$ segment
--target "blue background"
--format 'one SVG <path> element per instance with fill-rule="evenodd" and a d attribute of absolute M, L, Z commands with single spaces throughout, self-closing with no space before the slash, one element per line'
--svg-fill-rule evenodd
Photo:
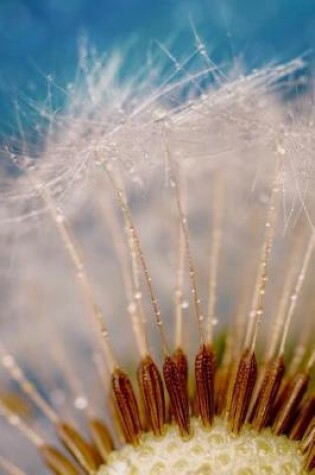
<path fill-rule="evenodd" d="M 194 43 L 189 17 L 192 17 L 200 34 L 205 41 L 215 62 L 232 61 L 233 57 L 241 57 L 248 69 L 274 61 L 286 61 L 297 55 L 307 53 L 312 63 L 315 56 L 315 0 L 122 0 L 0 0 L 0 133 L 10 134 L 16 128 L 12 103 L 25 95 L 40 100 L 47 91 L 47 75 L 51 75 L 60 86 L 64 86 L 73 79 L 77 65 L 79 39 L 84 34 L 100 53 L 109 52 L 116 47 L 126 45 L 131 39 L 135 45 L 131 50 L 129 59 L 135 64 L 140 64 L 147 50 L 155 39 L 163 42 L 175 37 L 177 41 L 174 48 L 176 54 Z"/>

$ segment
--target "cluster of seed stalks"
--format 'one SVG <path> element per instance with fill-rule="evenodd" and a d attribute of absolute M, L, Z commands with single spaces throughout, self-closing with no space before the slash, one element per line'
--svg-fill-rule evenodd
<path fill-rule="evenodd" d="M 220 346 L 214 335 L 217 310 L 218 276 L 223 248 L 226 180 L 223 169 L 214 169 L 209 185 L 213 190 L 211 207 L 212 221 L 209 256 L 203 256 L 210 263 L 207 317 L 203 312 L 186 204 L 186 200 L 193 200 L 194 190 L 187 189 L 181 174 L 179 157 L 174 154 L 171 137 L 174 126 L 169 113 L 158 118 L 159 130 L 165 141 L 164 153 L 170 187 L 177 213 L 178 225 L 178 257 L 177 284 L 175 294 L 176 344 L 172 347 L 159 304 L 138 228 L 135 224 L 116 161 L 111 161 L 102 147 L 93 149 L 94 158 L 105 174 L 121 211 L 130 261 L 131 319 L 140 357 L 135 376 L 129 376 L 113 350 L 104 316 L 87 273 L 84 259 L 69 220 L 33 167 L 25 166 L 25 156 L 14 162 L 36 194 L 54 224 L 75 271 L 78 283 L 87 302 L 110 376 L 111 395 L 108 407 L 113 415 L 110 430 L 88 405 L 85 410 L 90 440 L 72 423 L 61 417 L 50 402 L 44 398 L 2 341 L 0 347 L 2 365 L 26 396 L 51 423 L 68 454 L 49 443 L 14 408 L 8 397 L 0 398 L 0 411 L 4 418 L 36 446 L 46 466 L 56 475 L 103 474 L 111 473 L 111 465 L 124 450 L 118 447 L 121 442 L 132 445 L 135 454 L 145 445 L 148 432 L 152 440 L 163 442 L 175 425 L 183 444 L 188 444 L 201 429 L 206 435 L 220 423 L 236 439 L 249 430 L 268 435 L 271 446 L 277 438 L 286 443 L 291 440 L 290 450 L 299 462 L 300 473 L 311 473 L 315 466 L 315 398 L 311 382 L 315 353 L 306 328 L 291 355 L 287 357 L 287 344 L 290 327 L 311 262 L 314 246 L 314 234 L 304 229 L 303 243 L 308 240 L 304 250 L 300 239 L 291 254 L 299 255 L 300 268 L 297 273 L 293 264 L 288 263 L 283 280 L 283 288 L 274 322 L 270 326 L 270 340 L 262 354 L 259 353 L 261 323 L 264 313 L 275 233 L 278 223 L 283 169 L 286 158 L 282 143 L 278 143 L 274 153 L 272 179 L 269 183 L 264 230 L 257 262 L 255 279 L 249 313 L 245 310 L 240 296 L 240 310 L 235 309 L 235 319 L 230 322 Z M 185 265 L 187 265 L 192 306 L 199 333 L 199 344 L 190 368 L 184 341 L 183 286 Z M 147 333 L 146 307 L 142 298 L 145 287 L 157 325 L 163 357 L 162 369 L 155 361 Z M 181 473 L 224 473 L 224 462 L 214 459 L 212 470 L 206 459 L 194 472 L 182 468 Z M 149 471 L 139 469 L 130 462 L 126 470 L 118 473 L 174 473 L 164 465 L 156 463 Z M 24 471 L 5 458 L 0 456 L 0 465 L 7 474 L 23 475 Z M 297 467 L 293 463 L 280 466 L 279 474 L 293 474 Z M 204 98 L 198 98 L 188 108 L 196 113 Z M 274 473 L 268 460 L 260 473 Z M 250 467 L 236 473 L 252 473 Z M 175 119 L 187 113 L 184 107 Z"/>

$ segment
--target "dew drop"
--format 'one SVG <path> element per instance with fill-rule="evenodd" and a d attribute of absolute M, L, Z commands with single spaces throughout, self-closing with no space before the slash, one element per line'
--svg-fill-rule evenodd
<path fill-rule="evenodd" d="M 56 222 L 61 224 L 62 223 L 64 222 L 65 218 L 63 214 L 59 213 L 58 213 L 56 217 Z"/>
<path fill-rule="evenodd" d="M 87 409 L 88 403 L 85 397 L 81 396 L 78 396 L 74 401 L 74 405 L 76 409 L 81 410 Z"/>
<path fill-rule="evenodd" d="M 5 355 L 4 357 L 3 355 L 2 362 L 3 366 L 7 368 L 12 368 L 14 365 L 14 358 L 10 355 Z"/>
<path fill-rule="evenodd" d="M 16 415 L 10 415 L 9 417 L 9 421 L 11 425 L 17 426 L 20 422 L 20 418 Z"/>
<path fill-rule="evenodd" d="M 131 302 L 133 303 L 130 303 L 127 307 L 127 309 L 128 313 L 132 314 L 135 313 L 136 309 L 136 307 L 135 303 Z"/>
<path fill-rule="evenodd" d="M 285 150 L 282 146 L 278 145 L 277 148 L 277 152 L 281 155 L 285 155 Z"/>

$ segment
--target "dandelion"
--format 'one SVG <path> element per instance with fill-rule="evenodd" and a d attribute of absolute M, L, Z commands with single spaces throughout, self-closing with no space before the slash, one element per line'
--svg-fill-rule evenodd
<path fill-rule="evenodd" d="M 8 474 L 43 473 L 45 467 L 56 475 L 169 474 L 308 474 L 315 468 L 314 392 L 312 382 L 315 355 L 312 338 L 313 325 L 312 266 L 314 245 L 312 184 L 314 136 L 308 100 L 284 101 L 282 97 L 297 88 L 304 67 L 301 60 L 244 75 L 234 71 L 229 75 L 213 64 L 196 32 L 196 49 L 183 62 L 176 59 L 163 47 L 175 69 L 152 91 L 142 69 L 134 81 L 118 86 L 119 56 L 104 64 L 95 62 L 91 73 L 87 55 L 82 51 L 80 64 L 85 80 L 84 93 L 74 86 L 69 88 L 69 108 L 64 114 L 55 114 L 50 101 L 38 111 L 46 125 L 45 136 L 40 153 L 20 126 L 21 144 L 3 149 L 1 232 L 3 243 L 1 278 L 3 309 L 0 349 L 2 365 L 0 403 L 2 422 L 0 467 Z"/>

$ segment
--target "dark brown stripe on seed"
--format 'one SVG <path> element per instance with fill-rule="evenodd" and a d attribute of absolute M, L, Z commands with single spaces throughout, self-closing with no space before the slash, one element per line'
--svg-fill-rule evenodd
<path fill-rule="evenodd" d="M 181 348 L 177 348 L 173 354 L 172 353 L 172 358 L 175 363 L 177 366 L 179 379 L 183 389 L 183 391 L 188 392 L 188 361 L 186 356 L 184 352 Z"/>

